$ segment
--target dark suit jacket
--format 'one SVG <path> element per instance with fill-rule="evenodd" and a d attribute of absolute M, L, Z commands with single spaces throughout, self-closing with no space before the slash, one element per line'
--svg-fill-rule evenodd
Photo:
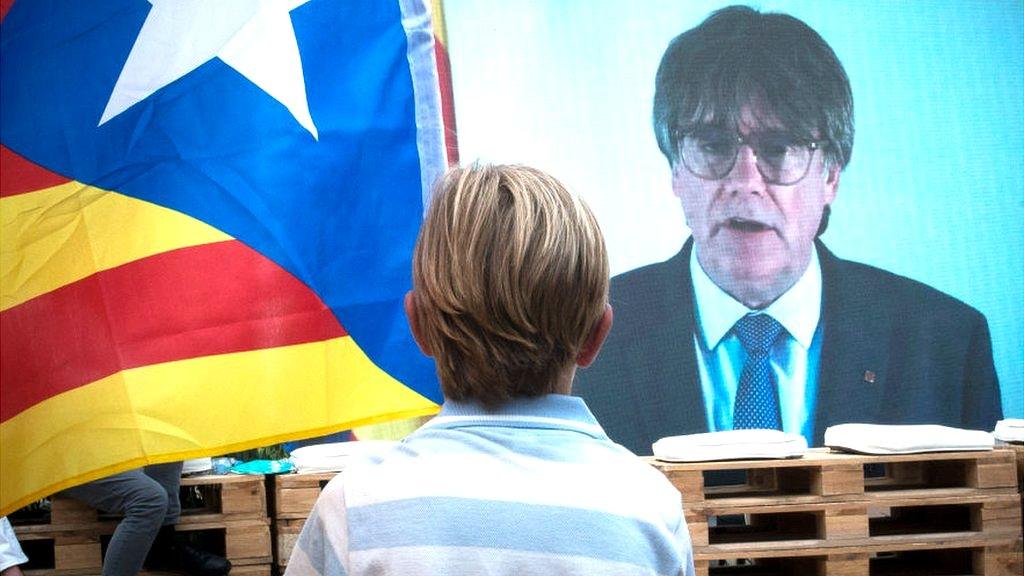
<path fill-rule="evenodd" d="M 823 333 L 813 445 L 822 446 L 824 430 L 830 425 L 849 422 L 893 424 L 938 424 L 991 431 L 1002 412 L 987 323 L 983 315 L 971 307 L 924 284 L 876 268 L 840 259 L 817 243 L 823 278 Z M 610 297 L 614 312 L 613 329 L 593 366 L 578 371 L 573 393 L 583 397 L 610 437 L 638 454 L 651 454 L 651 444 L 660 437 L 708 431 L 693 339 L 695 318 L 689 262 L 692 240 L 673 258 L 613 278 Z"/>

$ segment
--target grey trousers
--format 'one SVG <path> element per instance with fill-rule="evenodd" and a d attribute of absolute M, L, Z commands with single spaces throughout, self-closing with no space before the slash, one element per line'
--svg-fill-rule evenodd
<path fill-rule="evenodd" d="M 160 527 L 177 523 L 180 514 L 179 487 L 181 477 L 182 461 L 164 464 L 153 465 L 103 478 L 65 490 L 61 493 L 106 512 L 123 514 L 124 518 L 118 525 L 110 541 L 104 558 L 102 576 L 135 576 L 140 570 Z"/>

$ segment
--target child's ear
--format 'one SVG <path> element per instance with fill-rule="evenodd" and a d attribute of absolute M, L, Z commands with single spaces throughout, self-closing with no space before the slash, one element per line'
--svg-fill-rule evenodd
<path fill-rule="evenodd" d="M 413 291 L 408 291 L 404 298 L 404 309 L 415 341 L 422 352 L 428 357 L 432 357 L 432 352 L 424 339 L 422 338 L 417 318 L 417 307 Z"/>
<path fill-rule="evenodd" d="M 592 332 L 585 341 L 576 359 L 576 364 L 581 367 L 587 367 L 595 360 L 611 328 L 613 321 L 613 314 L 612 307 L 606 303 L 604 311 L 599 321 Z"/>

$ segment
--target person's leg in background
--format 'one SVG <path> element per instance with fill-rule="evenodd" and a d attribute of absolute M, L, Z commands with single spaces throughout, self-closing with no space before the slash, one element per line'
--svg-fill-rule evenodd
<path fill-rule="evenodd" d="M 180 496 L 179 491 L 183 462 L 179 461 L 163 464 L 149 465 L 142 468 L 142 472 L 161 486 L 167 496 L 166 513 L 160 526 L 172 526 L 178 523 L 181 511 Z"/>
<path fill-rule="evenodd" d="M 166 513 L 146 563 L 147 567 L 184 571 L 192 576 L 222 576 L 230 571 L 231 565 L 225 558 L 194 548 L 186 543 L 174 529 L 179 520 L 181 509 L 179 488 L 181 479 L 182 462 L 146 466 L 143 470 L 146 475 L 163 487 L 167 497 Z"/>
<path fill-rule="evenodd" d="M 105 512 L 123 514 L 124 518 L 117 526 L 109 543 L 103 562 L 102 576 L 133 576 L 139 572 L 154 540 L 168 512 L 168 492 L 160 483 L 146 475 L 141 468 L 103 478 L 65 490 L 64 494 Z"/>

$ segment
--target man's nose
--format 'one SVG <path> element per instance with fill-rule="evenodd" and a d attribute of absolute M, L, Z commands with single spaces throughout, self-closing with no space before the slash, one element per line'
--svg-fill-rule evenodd
<path fill-rule="evenodd" d="M 728 183 L 733 187 L 735 192 L 760 194 L 764 192 L 765 182 L 757 166 L 757 155 L 751 146 L 743 144 L 737 152 L 737 159 L 728 177 Z"/>

